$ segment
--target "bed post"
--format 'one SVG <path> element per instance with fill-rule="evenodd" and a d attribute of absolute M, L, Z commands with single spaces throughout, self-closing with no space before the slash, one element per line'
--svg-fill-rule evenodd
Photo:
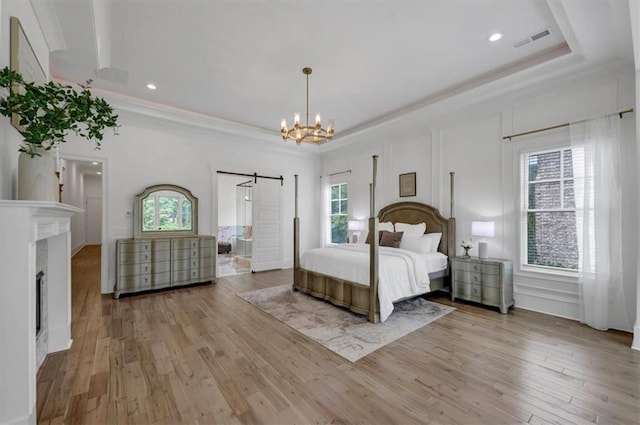
<path fill-rule="evenodd" d="M 447 255 L 449 259 L 449 264 L 451 264 L 451 258 L 455 257 L 456 249 L 456 228 L 455 224 L 454 203 L 454 180 L 455 172 L 450 170 L 450 217 L 447 223 L 448 232 L 447 245 Z"/>
<path fill-rule="evenodd" d="M 294 269 L 293 284 L 293 289 L 296 290 L 299 277 L 300 260 L 299 255 L 299 228 L 298 205 L 298 176 L 296 173 L 294 176 L 294 194 L 295 192 L 294 201 L 294 208 L 293 233 L 294 238 L 293 245 L 293 265 Z"/>
<path fill-rule="evenodd" d="M 369 231 L 372 236 L 370 247 L 370 272 L 369 311 L 368 318 L 370 322 L 375 323 L 378 321 L 378 284 L 378 231 L 377 218 L 375 212 L 375 192 L 376 186 L 377 164 L 378 155 L 373 155 L 373 178 L 370 187 L 370 208 Z"/>

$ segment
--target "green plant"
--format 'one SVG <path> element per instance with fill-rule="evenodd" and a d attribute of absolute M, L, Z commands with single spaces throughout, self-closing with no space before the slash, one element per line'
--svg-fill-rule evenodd
<path fill-rule="evenodd" d="M 7 90 L 8 94 L 0 100 L 0 114 L 11 118 L 13 113 L 19 115 L 19 126 L 23 141 L 19 148 L 19 152 L 24 152 L 32 157 L 39 156 L 41 150 L 50 150 L 65 141 L 65 137 L 71 132 L 86 139 L 94 141 L 96 149 L 100 149 L 105 128 L 113 128 L 115 135 L 118 127 L 117 120 L 118 116 L 114 115 L 112 107 L 102 98 L 92 96 L 90 89 L 91 80 L 80 86 L 82 90 L 78 92 L 71 86 L 49 81 L 42 85 L 25 81 L 19 73 L 5 67 L 0 72 L 0 87 Z"/>

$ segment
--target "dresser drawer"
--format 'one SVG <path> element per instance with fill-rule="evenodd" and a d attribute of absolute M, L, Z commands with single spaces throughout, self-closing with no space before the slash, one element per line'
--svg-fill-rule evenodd
<path fill-rule="evenodd" d="M 199 259 L 195 258 L 197 259 L 190 259 L 174 260 L 173 263 L 173 269 L 176 270 L 185 270 L 196 269 L 198 268 L 200 264 Z"/>
<path fill-rule="evenodd" d="M 465 262 L 455 261 L 454 264 L 454 269 L 469 272 L 474 272 L 481 273 L 482 271 L 482 264 L 478 262 Z"/>
<path fill-rule="evenodd" d="M 455 279 L 461 282 L 471 284 L 480 284 L 482 281 L 482 276 L 479 272 L 475 272 L 456 270 L 455 273 Z"/>
<path fill-rule="evenodd" d="M 200 257 L 203 258 L 208 257 L 212 257 L 216 255 L 217 253 L 216 248 L 212 247 L 201 247 L 200 250 Z"/>
<path fill-rule="evenodd" d="M 184 239 L 176 239 L 172 241 L 172 248 L 175 250 L 180 250 L 197 249 L 199 245 L 199 240 L 197 239 L 190 238 L 186 238 Z"/>
<path fill-rule="evenodd" d="M 166 271 L 168 272 L 157 273 L 152 276 L 152 288 L 157 289 L 161 288 L 168 287 L 171 285 L 171 275 L 170 271 Z"/>
<path fill-rule="evenodd" d="M 208 267 L 201 267 L 200 270 L 200 279 L 203 281 L 209 281 L 214 279 L 215 277 L 215 266 L 210 266 Z"/>
<path fill-rule="evenodd" d="M 457 298 L 479 302 L 481 301 L 482 297 L 482 289 L 480 285 L 469 284 L 457 281 L 456 280 L 455 285 L 454 296 Z"/>
<path fill-rule="evenodd" d="M 483 275 L 499 275 L 500 273 L 500 266 L 495 264 L 482 264 L 482 271 Z"/>
<path fill-rule="evenodd" d="M 119 260 L 119 265 L 123 265 L 143 263 L 151 262 L 152 256 L 151 251 L 142 251 L 138 252 L 134 252 L 124 253 L 120 252 L 118 260 Z"/>
<path fill-rule="evenodd" d="M 119 268 L 119 277 L 132 276 L 137 276 L 145 274 L 150 274 L 152 271 L 152 263 L 141 263 L 137 264 L 131 264 L 121 265 Z"/>
<path fill-rule="evenodd" d="M 154 241 L 152 250 L 155 254 L 159 251 L 170 251 L 171 247 L 171 245 L 170 241 Z"/>
<path fill-rule="evenodd" d="M 491 275 L 483 274 L 482 277 L 482 285 L 485 287 L 490 287 L 499 288 L 501 283 L 501 279 L 499 275 Z"/>
<path fill-rule="evenodd" d="M 150 264 L 150 269 L 151 273 L 155 274 L 169 272 L 171 271 L 171 262 L 169 261 L 166 261 L 162 262 L 154 262 Z"/>
<path fill-rule="evenodd" d="M 482 303 L 490 305 L 499 306 L 501 301 L 500 298 L 500 289 L 492 287 L 483 287 L 482 294 Z"/>
<path fill-rule="evenodd" d="M 172 270 L 172 285 L 191 283 L 196 283 L 199 279 L 199 269 L 193 270 Z"/>
<path fill-rule="evenodd" d="M 121 253 L 145 252 L 151 251 L 152 241 L 133 241 L 129 242 L 118 242 L 118 251 Z"/>
<path fill-rule="evenodd" d="M 118 288 L 120 292 L 130 292 L 141 291 L 151 289 L 151 283 L 152 281 L 150 273 L 145 275 L 129 276 L 121 277 L 118 282 Z"/>
<path fill-rule="evenodd" d="M 199 242 L 200 247 L 205 248 L 213 248 L 216 246 L 215 242 L 215 238 L 201 238 Z"/>

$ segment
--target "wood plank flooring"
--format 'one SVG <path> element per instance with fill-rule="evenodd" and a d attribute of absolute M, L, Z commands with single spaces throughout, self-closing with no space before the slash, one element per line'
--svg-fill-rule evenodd
<path fill-rule="evenodd" d="M 240 299 L 235 293 L 292 282 L 292 270 L 242 275 L 220 279 L 216 284 L 117 299 L 100 294 L 100 247 L 90 246 L 73 257 L 72 324 L 73 346 L 67 351 L 48 355 L 38 374 L 38 421 L 44 424 L 548 424 L 640 424 L 640 353 L 630 349 L 631 334 L 597 331 L 569 320 L 512 308 L 509 316 L 471 304 L 453 303 L 438 295 L 433 300 L 455 306 L 458 310 L 386 346 L 352 364 Z"/>

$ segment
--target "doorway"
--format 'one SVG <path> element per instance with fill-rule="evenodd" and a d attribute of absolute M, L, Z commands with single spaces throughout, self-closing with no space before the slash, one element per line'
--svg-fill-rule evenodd
<path fill-rule="evenodd" d="M 253 181 L 244 176 L 220 174 L 218 178 L 218 224 L 217 239 L 218 243 L 217 276 L 227 276 L 250 272 L 253 247 L 252 203 L 253 199 Z"/>

